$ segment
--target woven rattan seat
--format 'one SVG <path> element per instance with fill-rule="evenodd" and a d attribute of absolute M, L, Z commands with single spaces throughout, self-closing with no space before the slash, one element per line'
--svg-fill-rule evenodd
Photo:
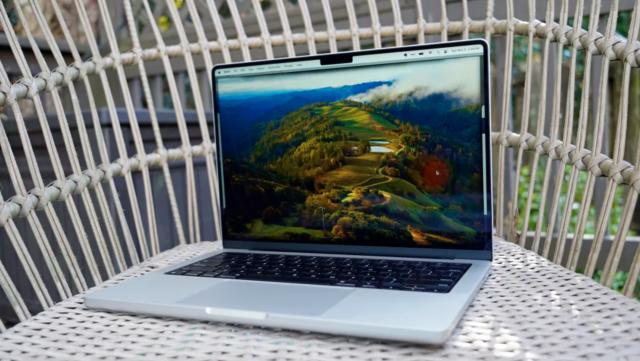
<path fill-rule="evenodd" d="M 640 187 L 639 76 L 640 56 L 640 1 L 388 0 L 270 0 L 154 0 L 15 0 L 0 2 L 1 53 L 0 76 L 0 359 L 245 359 L 485 359 L 640 359 L 640 311 L 637 300 L 640 254 L 635 213 Z M 479 36 L 490 42 L 492 54 L 492 126 L 496 259 L 492 275 L 447 345 L 437 348 L 201 322 L 195 322 L 88 311 L 81 302 L 83 293 L 210 250 L 221 236 L 218 216 L 210 68 L 217 63 L 466 39 Z"/>
<path fill-rule="evenodd" d="M 48 359 L 81 360 L 105 359 L 158 360 L 233 360 L 248 359 L 301 360 L 337 359 L 380 360 L 546 360 L 557 359 L 570 360 L 586 358 L 609 360 L 624 359 L 634 360 L 640 356 L 640 305 L 635 301 L 603 287 L 586 277 L 573 273 L 511 243 L 497 241 L 494 247 L 496 257 L 491 275 L 451 338 L 444 347 L 433 347 L 249 327 L 237 325 L 136 316 L 87 310 L 79 296 L 73 297 L 0 335 L 0 359 L 44 360 Z M 205 242 L 175 248 L 134 267 L 104 284 L 109 285 L 188 258 L 215 249 L 216 243 Z"/>

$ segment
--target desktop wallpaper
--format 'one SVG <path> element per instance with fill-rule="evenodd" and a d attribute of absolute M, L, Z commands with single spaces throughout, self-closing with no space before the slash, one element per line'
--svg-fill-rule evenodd
<path fill-rule="evenodd" d="M 483 189 L 483 178 L 480 57 L 444 59 L 306 72 L 217 78 L 217 109 L 219 113 L 225 198 L 223 225 L 226 239 L 407 247 L 483 248 L 486 237 Z"/>

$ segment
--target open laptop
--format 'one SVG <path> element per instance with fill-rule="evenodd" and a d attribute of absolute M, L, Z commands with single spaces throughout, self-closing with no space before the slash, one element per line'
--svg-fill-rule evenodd
<path fill-rule="evenodd" d="M 217 321 L 434 344 L 445 342 L 490 271 L 492 252 L 488 48 L 483 40 L 466 41 L 222 65 L 213 68 L 216 137 L 223 249 L 85 295 L 85 304 L 92 308 Z"/>

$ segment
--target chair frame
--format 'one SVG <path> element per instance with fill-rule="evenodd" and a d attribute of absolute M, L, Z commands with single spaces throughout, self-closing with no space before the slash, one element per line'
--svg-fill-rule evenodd
<path fill-rule="evenodd" d="M 0 21 L 21 77 L 14 81 L 0 62 L 0 146 L 13 189 L 0 193 L 0 226 L 43 310 L 161 252 L 151 169 L 160 168 L 179 244 L 201 242 L 200 197 L 206 198 L 215 220 L 215 238 L 220 239 L 211 121 L 206 116 L 206 102 L 211 84 L 201 84 L 195 64 L 201 61 L 208 70 L 215 64 L 215 55 L 230 63 L 238 52 L 242 60 L 251 61 L 259 48 L 267 59 L 275 58 L 276 49 L 284 47 L 287 56 L 296 56 L 304 46 L 308 55 L 327 45 L 330 52 L 337 52 L 341 43 L 350 42 L 356 51 L 369 41 L 378 49 L 390 38 L 398 46 L 412 39 L 421 44 L 437 36 L 442 42 L 454 37 L 483 36 L 488 42 L 504 37 L 504 53 L 496 54 L 504 64 L 493 100 L 500 110 L 494 113 L 495 221 L 496 235 L 517 243 L 573 270 L 577 269 L 597 178 L 606 178 L 606 186 L 584 272 L 592 277 L 601 257 L 606 258 L 600 282 L 611 288 L 618 269 L 640 190 L 640 138 L 634 141 L 635 154 L 624 153 L 628 135 L 629 116 L 631 71 L 640 66 L 640 3 L 636 0 L 626 40 L 615 33 L 619 1 L 611 1 L 610 9 L 601 9 L 601 0 L 593 0 L 587 14 L 609 13 L 603 34 L 599 32 L 600 17 L 591 15 L 586 31 L 581 24 L 587 4 L 578 0 L 572 9 L 568 0 L 561 1 L 556 15 L 556 1 L 548 1 L 543 22 L 537 19 L 535 1 L 528 0 L 528 20 L 515 17 L 513 0 L 505 0 L 506 19 L 494 18 L 495 1 L 487 0 L 484 19 L 470 19 L 468 1 L 461 0 L 462 19 L 448 19 L 446 1 L 439 2 L 439 22 L 426 21 L 436 7 L 415 1 L 413 22 L 407 23 L 402 0 L 390 0 L 393 24 L 382 24 L 377 1 L 367 0 L 369 26 L 363 27 L 353 0 L 343 2 L 348 16 L 348 28 L 338 28 L 334 22 L 332 2 L 321 0 L 325 30 L 313 23 L 310 2 L 297 0 L 304 31 L 292 31 L 289 4 L 275 0 L 281 31 L 272 33 L 259 0 L 250 2 L 260 34 L 248 36 L 236 0 L 225 1 L 236 32 L 227 35 L 219 9 L 210 1 L 199 3 L 189 0 L 179 9 L 173 0 L 164 2 L 179 42 L 168 45 L 148 1 L 123 1 L 124 23 L 131 46 L 123 51 L 107 0 L 98 0 L 98 23 L 103 25 L 108 56 L 98 42 L 93 21 L 83 1 L 74 0 L 73 7 L 86 38 L 90 59 L 83 58 L 68 26 L 70 20 L 57 0 L 50 2 L 73 61 L 66 59 L 38 0 L 20 0 L 14 8 L 23 30 L 19 38 L 4 3 L 0 3 Z M 157 116 L 159 105 L 154 98 L 146 66 L 158 60 L 163 67 L 175 113 L 181 146 L 167 149 Z M 519 130 L 509 125 L 513 114 L 512 93 L 515 37 L 527 38 L 527 58 Z M 605 149 L 603 135 L 607 124 L 609 67 L 615 60 L 623 64 L 613 150 Z M 145 151 L 128 74 L 136 70 L 153 131 L 154 151 Z M 12 275 L 0 261 L 0 286 L 19 322 L 33 315 Z M 191 87 L 199 132 L 195 142 L 184 116 L 185 108 L 175 75 L 176 62 L 183 62 Z M 618 188 L 625 192 L 623 211 L 609 253 L 603 256 L 603 242 L 610 226 L 612 205 Z M 519 180 L 525 165 L 531 168 L 525 209 L 518 209 L 518 181 L 512 190 L 504 181 L 508 172 Z M 115 154 L 109 154 L 97 110 L 103 93 L 116 146 Z M 34 149 L 24 114 L 27 108 L 34 111 L 46 145 L 44 150 Z M 181 208 L 170 163 L 179 161 L 186 173 L 186 198 Z M 640 247 L 636 249 L 623 292 L 631 297 L 640 273 Z M 128 151 L 116 110 L 122 103 L 127 112 L 135 152 Z M 197 193 L 195 159 L 204 159 L 208 188 L 205 194 Z M 533 79 L 534 44 L 542 43 L 541 86 Z M 144 14 L 153 42 L 143 47 L 135 16 Z M 533 204 L 537 166 L 544 165 L 541 205 Z M 580 174 L 587 174 L 585 192 L 578 210 L 572 209 Z M 37 157 L 44 151 L 56 177 L 45 179 Z M 70 121 L 61 97 L 70 96 L 74 120 Z M 539 211 L 532 238 L 528 226 L 534 207 Z M 584 56 L 584 78 L 578 79 L 576 69 L 579 56 Z M 23 46 L 25 38 L 37 66 L 35 73 Z M 44 110 L 44 95 L 54 104 L 54 118 Z M 9 139 L 7 127 L 14 123 L 20 140 Z M 24 217 L 31 234 L 24 233 L 15 223 Z M 592 67 L 599 61 L 598 84 L 591 80 Z M 53 55 L 55 66 L 43 56 L 43 43 Z M 62 135 L 62 142 L 51 132 L 53 118 Z M 577 217 L 573 240 L 569 240 L 570 220 Z M 70 231 L 63 228 L 61 217 L 70 217 L 72 224 Z M 198 40 L 188 37 L 184 17 L 190 17 L 189 28 Z M 214 25 L 215 37 L 205 29 L 204 20 Z M 35 252 L 43 259 L 43 266 L 33 261 Z M 561 75 L 566 64 L 569 68 L 565 84 Z M 515 169 L 509 168 L 508 158 L 515 159 Z M 142 183 L 134 183 L 133 175 L 141 175 Z M 576 105 L 577 86 L 583 91 Z M 119 189 L 116 180 L 122 178 L 125 186 Z M 42 34 L 37 40 L 31 25 Z M 564 56 L 564 50 L 571 51 L 568 61 Z M 45 272 L 52 283 L 42 281 Z M 575 20 L 574 27 L 568 25 L 571 16 Z M 521 229 L 517 227 L 517 219 L 523 220 Z M 0 319 L 0 332 L 6 328 Z"/>

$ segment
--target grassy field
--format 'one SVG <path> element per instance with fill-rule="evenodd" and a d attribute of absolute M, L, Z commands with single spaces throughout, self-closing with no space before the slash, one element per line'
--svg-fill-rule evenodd
<path fill-rule="evenodd" d="M 248 234 L 252 236 L 262 237 L 266 237 L 281 238 L 287 233 L 305 234 L 309 234 L 313 238 L 321 239 L 324 238 L 323 232 L 320 230 L 310 229 L 302 227 L 288 226 L 279 225 L 273 224 L 265 224 L 260 220 L 256 220 L 249 226 L 250 230 Z"/>
<path fill-rule="evenodd" d="M 359 186 L 366 187 L 370 187 L 375 188 L 379 185 L 393 180 L 391 177 L 385 176 L 377 176 L 375 177 L 369 178 L 368 180 L 364 182 L 359 184 Z"/>
<path fill-rule="evenodd" d="M 319 108 L 320 113 L 330 118 L 337 120 L 340 126 L 360 139 L 365 140 L 377 138 L 386 139 L 389 134 L 389 130 L 396 130 L 396 126 L 384 118 L 355 107 L 349 106 L 341 102 Z"/>
<path fill-rule="evenodd" d="M 347 164 L 361 167 L 365 167 L 373 169 L 374 173 L 380 163 L 381 155 L 380 153 L 366 153 L 356 157 L 346 157 Z"/>
<path fill-rule="evenodd" d="M 341 187 L 352 187 L 368 181 L 371 178 L 377 176 L 376 170 L 379 165 L 381 154 L 367 153 L 360 156 L 354 157 L 345 157 L 346 164 L 339 168 L 326 173 L 322 177 L 322 182 L 326 184 L 334 184 Z"/>
<path fill-rule="evenodd" d="M 362 155 L 345 157 L 345 165 L 327 173 L 322 178 L 322 182 L 345 188 L 350 190 L 357 186 L 380 190 L 384 196 L 384 201 L 370 206 L 397 219 L 403 219 L 408 225 L 408 229 L 417 244 L 429 244 L 433 242 L 455 242 L 452 240 L 412 226 L 429 224 L 433 229 L 446 233 L 473 234 L 473 230 L 460 223 L 449 218 L 441 213 L 441 206 L 413 184 L 403 179 L 389 176 L 380 173 L 379 168 L 381 164 L 382 153 L 369 152 Z M 381 144 L 397 153 L 402 151 L 395 125 L 383 117 L 343 103 L 338 102 L 331 105 L 323 106 L 318 111 L 323 115 L 338 122 L 339 126 L 362 140 L 384 142 Z M 355 201 L 356 194 L 352 192 L 342 202 L 350 203 Z"/>
<path fill-rule="evenodd" d="M 389 141 L 390 149 L 397 149 L 397 135 L 392 131 L 398 127 L 387 120 L 377 115 L 373 115 L 361 109 L 339 102 L 334 104 L 321 107 L 317 110 L 329 118 L 334 119 L 347 131 L 362 140 L 382 140 Z M 375 185 L 374 181 L 369 182 L 372 178 L 376 178 L 378 182 L 384 180 L 377 173 L 382 154 L 369 152 L 359 156 L 345 156 L 345 165 L 329 172 L 322 176 L 322 182 L 326 184 L 333 184 L 340 187 L 349 188 L 366 183 Z"/>
<path fill-rule="evenodd" d="M 474 234 L 474 230 L 460 223 L 454 221 L 441 213 L 437 207 L 429 207 L 421 205 L 413 201 L 400 196 L 396 194 L 383 193 L 390 196 L 390 201 L 381 206 L 386 207 L 392 213 L 405 218 L 415 224 L 428 224 L 434 228 L 447 233 Z"/>
<path fill-rule="evenodd" d="M 423 206 L 432 207 L 439 205 L 426 194 L 418 189 L 415 185 L 401 178 L 392 178 L 392 180 L 388 182 L 376 185 L 372 188 L 399 195 Z"/>

